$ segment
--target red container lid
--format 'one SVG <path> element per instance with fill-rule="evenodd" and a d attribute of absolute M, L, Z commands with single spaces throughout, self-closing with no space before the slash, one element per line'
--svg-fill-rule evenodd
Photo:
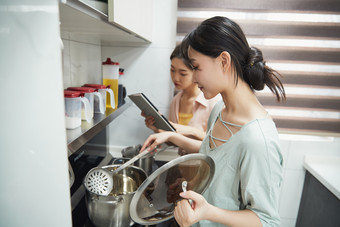
<path fill-rule="evenodd" d="M 78 91 L 84 93 L 91 93 L 97 91 L 93 88 L 89 87 L 68 87 L 67 90 L 76 91 Z"/>
<path fill-rule="evenodd" d="M 75 98 L 80 97 L 82 93 L 77 91 L 64 90 L 64 97 L 67 98 Z"/>
<path fill-rule="evenodd" d="M 107 58 L 105 62 L 101 63 L 104 65 L 120 65 L 119 62 L 114 62 L 110 60 L 112 59 L 108 58 Z"/>
<path fill-rule="evenodd" d="M 107 85 L 97 84 L 85 84 L 81 87 L 88 87 L 98 89 L 105 89 L 109 87 Z"/>

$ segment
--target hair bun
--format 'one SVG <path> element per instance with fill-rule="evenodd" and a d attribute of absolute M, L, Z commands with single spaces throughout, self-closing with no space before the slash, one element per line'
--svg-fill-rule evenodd
<path fill-rule="evenodd" d="M 264 79 L 265 74 L 264 71 L 265 67 L 265 63 L 263 59 L 262 51 L 255 47 L 250 47 L 249 50 L 248 63 L 247 61 L 246 66 L 244 72 L 244 78 L 246 81 L 253 89 L 258 90 L 263 90 L 263 89 L 265 85 L 265 77 Z"/>

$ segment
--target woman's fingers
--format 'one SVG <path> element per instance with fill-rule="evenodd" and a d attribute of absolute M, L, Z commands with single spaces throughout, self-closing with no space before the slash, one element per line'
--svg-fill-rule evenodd
<path fill-rule="evenodd" d="M 191 218 L 192 217 L 194 212 L 189 203 L 190 202 L 186 200 L 182 200 L 178 202 L 177 203 L 177 204 L 174 211 L 174 216 L 178 224 L 182 227 L 186 227 L 191 225 L 195 223 L 192 223 Z"/>
<path fill-rule="evenodd" d="M 146 147 L 150 147 L 150 145 L 151 145 L 153 140 L 152 135 L 148 137 L 144 143 L 141 149 L 140 148 L 140 152 L 143 152 L 144 151 Z"/>
<path fill-rule="evenodd" d="M 200 200 L 202 197 L 203 196 L 191 190 L 189 190 L 185 192 L 181 192 L 180 195 L 183 198 L 187 199 L 191 199 L 195 201 Z"/>

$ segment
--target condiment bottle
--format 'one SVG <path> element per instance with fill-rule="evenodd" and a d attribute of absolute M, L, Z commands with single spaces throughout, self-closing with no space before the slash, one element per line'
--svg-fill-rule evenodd
<path fill-rule="evenodd" d="M 108 95 L 107 94 L 106 107 L 109 108 L 117 108 L 118 104 L 118 89 L 119 69 L 119 62 L 114 62 L 109 58 L 108 57 L 106 61 L 102 63 L 103 83 L 104 85 L 109 86 L 110 86 L 110 89 L 112 89 L 114 96 L 115 101 L 115 105 L 113 106 L 111 106 L 111 102 L 110 98 L 112 98 Z"/>

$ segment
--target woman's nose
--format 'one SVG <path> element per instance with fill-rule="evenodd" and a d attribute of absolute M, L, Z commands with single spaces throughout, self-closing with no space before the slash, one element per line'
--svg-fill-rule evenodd
<path fill-rule="evenodd" d="M 175 72 L 173 75 L 173 80 L 175 81 L 179 81 L 180 76 L 179 73 Z"/>
<path fill-rule="evenodd" d="M 196 77 L 196 72 L 194 70 L 192 77 L 192 82 L 195 83 L 197 82 Z"/>

